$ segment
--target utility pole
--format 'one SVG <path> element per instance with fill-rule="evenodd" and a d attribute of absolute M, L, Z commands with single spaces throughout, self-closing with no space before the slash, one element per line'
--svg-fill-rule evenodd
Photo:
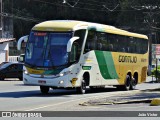
<path fill-rule="evenodd" d="M 2 9 L 3 5 L 2 0 L 0 0 L 0 38 L 2 38 L 3 32 L 3 20 Z"/>
<path fill-rule="evenodd" d="M 11 25 L 12 23 L 12 30 L 11 28 L 12 36 L 13 38 L 13 33 L 14 27 L 13 29 L 14 24 L 13 26 L 13 19 L 14 21 L 13 16 L 13 0 L 12 0 L 11 7 L 12 19 L 11 23 L 12 21 Z"/>
<path fill-rule="evenodd" d="M 158 6 L 154 6 L 150 5 L 152 6 L 144 6 L 142 7 L 149 10 L 149 12 L 143 12 L 148 15 L 146 16 L 148 17 L 146 21 L 145 19 L 145 21 L 148 25 L 150 33 L 149 36 L 149 64 L 151 67 L 152 63 L 152 50 L 153 36 L 152 37 L 153 33 L 153 28 L 151 27 L 155 24 L 154 23 L 153 15 L 156 13 L 151 10 L 159 9 L 159 7 Z M 157 40 L 153 41 L 156 42 L 156 41 Z M 154 39 L 156 38 L 155 36 Z"/>
<path fill-rule="evenodd" d="M 149 34 L 149 64 L 151 67 L 152 63 L 152 47 L 153 39 L 152 41 L 153 38 L 152 34 L 153 36 L 153 29 L 155 21 L 154 22 L 153 16 L 157 13 L 152 10 L 156 10 L 160 9 L 160 7 L 156 5 L 149 5 L 147 6 L 131 6 L 133 9 L 138 10 L 144 10 L 145 9 L 150 11 L 148 12 L 142 12 L 148 15 L 146 15 L 147 19 L 143 21 L 148 24 Z M 157 44 L 157 40 L 154 41 L 155 42 L 156 41 Z M 157 36 L 154 37 L 155 39 L 156 37 Z"/>

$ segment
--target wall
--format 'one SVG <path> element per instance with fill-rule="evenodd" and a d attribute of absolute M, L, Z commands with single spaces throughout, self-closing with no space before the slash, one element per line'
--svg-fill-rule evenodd
<path fill-rule="evenodd" d="M 0 44 L 0 63 L 3 62 L 8 61 L 9 47 L 9 43 L 5 42 L 5 43 Z"/>
<path fill-rule="evenodd" d="M 5 43 L 0 44 L 0 50 L 9 50 L 9 43 L 5 42 Z"/>

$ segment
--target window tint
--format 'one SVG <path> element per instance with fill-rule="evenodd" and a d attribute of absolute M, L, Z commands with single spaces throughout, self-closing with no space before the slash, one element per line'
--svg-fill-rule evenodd
<path fill-rule="evenodd" d="M 86 43 L 85 51 L 96 50 L 108 51 L 119 52 L 132 53 L 143 54 L 147 52 L 148 50 L 148 40 L 139 38 L 126 36 L 113 34 L 107 33 L 89 31 L 89 32 Z M 89 33 L 93 32 L 92 33 L 92 34 Z M 90 39 L 91 38 L 93 39 Z"/>
<path fill-rule="evenodd" d="M 13 71 L 17 68 L 15 64 L 10 64 L 12 65 L 8 66 L 8 70 L 11 71 Z"/>
<path fill-rule="evenodd" d="M 70 55 L 70 62 L 77 62 L 75 61 L 79 60 L 79 55 L 76 54 L 78 54 L 77 50 L 78 52 L 78 45 L 79 44 L 75 43 L 72 45 L 72 49 Z M 78 55 L 78 59 L 77 57 Z"/>
<path fill-rule="evenodd" d="M 23 64 L 17 64 L 18 66 L 18 70 L 23 70 Z"/>
<path fill-rule="evenodd" d="M 85 53 L 92 50 L 97 50 L 97 40 L 98 40 L 96 31 L 89 31 L 88 34 L 85 47 L 84 53 Z"/>
<path fill-rule="evenodd" d="M 79 38 L 76 42 L 75 40 L 76 46 L 76 48 L 78 52 L 77 54 L 78 54 L 76 59 L 79 60 L 82 48 L 82 46 L 84 39 L 86 31 L 87 30 L 77 30 L 76 32 L 75 30 L 74 36 L 79 37 Z"/>

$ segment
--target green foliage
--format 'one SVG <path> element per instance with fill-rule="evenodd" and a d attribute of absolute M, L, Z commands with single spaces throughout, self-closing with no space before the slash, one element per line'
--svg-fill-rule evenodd
<path fill-rule="evenodd" d="M 157 71 L 155 67 L 152 71 L 151 71 L 153 76 L 154 76 L 159 79 L 158 80 L 159 82 L 160 78 L 160 66 L 157 66 Z"/>

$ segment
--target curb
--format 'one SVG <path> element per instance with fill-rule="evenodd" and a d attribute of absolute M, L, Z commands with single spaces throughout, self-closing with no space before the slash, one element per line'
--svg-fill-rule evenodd
<path fill-rule="evenodd" d="M 160 98 L 156 98 L 152 99 L 152 100 L 150 105 L 153 106 L 160 106 Z"/>
<path fill-rule="evenodd" d="M 81 103 L 78 105 L 85 106 L 90 106 L 103 105 L 108 105 L 121 104 L 125 104 L 138 103 L 151 103 L 152 100 L 150 99 L 141 99 L 139 100 L 131 100 L 127 101 L 115 102 L 110 102 L 106 103 L 108 102 L 104 103 L 89 103 L 83 102 L 85 103 Z M 159 98 L 159 100 L 160 100 L 160 99 Z"/>
<path fill-rule="evenodd" d="M 138 99 L 132 100 L 128 100 L 124 101 L 126 100 L 118 101 L 104 102 L 98 102 L 100 103 L 92 102 L 94 103 L 87 101 L 89 102 L 85 102 L 79 103 L 79 105 L 84 106 L 90 106 L 105 105 L 109 105 L 120 104 L 124 104 L 139 103 L 149 103 L 151 107 L 152 106 L 160 106 L 160 98 L 146 98 L 144 99 Z M 150 89 L 142 90 L 138 90 L 132 91 L 132 94 L 134 94 L 146 92 L 160 91 L 160 88 L 156 88 L 154 89 Z"/>

